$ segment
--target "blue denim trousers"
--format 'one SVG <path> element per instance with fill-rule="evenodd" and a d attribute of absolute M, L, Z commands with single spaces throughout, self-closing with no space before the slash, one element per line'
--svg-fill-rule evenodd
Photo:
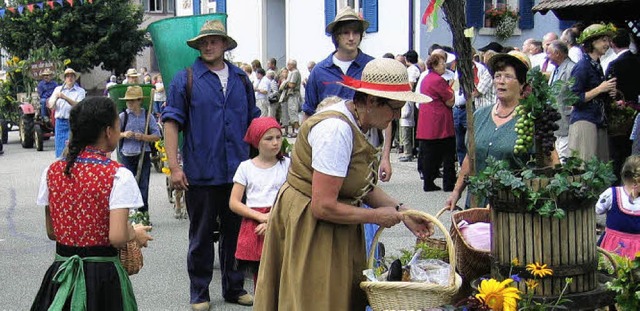
<path fill-rule="evenodd" d="M 69 139 L 70 129 L 70 124 L 68 119 L 63 119 L 57 118 L 55 124 L 55 157 L 60 158 L 66 146 L 67 140 Z"/>
<path fill-rule="evenodd" d="M 148 212 L 149 210 L 148 199 L 149 187 L 150 171 L 151 169 L 150 152 L 145 152 L 142 165 L 141 174 L 138 184 L 141 193 L 143 198 L 144 206 L 137 209 L 142 212 Z M 127 156 L 120 154 L 120 160 L 122 164 L 136 176 L 138 164 L 140 157 L 139 155 Z"/>
<path fill-rule="evenodd" d="M 465 156 L 466 156 L 467 150 L 465 142 L 465 138 L 467 130 L 467 114 L 465 106 L 454 106 L 453 110 L 454 124 L 455 133 L 456 141 L 456 154 L 459 165 L 461 166 Z"/>

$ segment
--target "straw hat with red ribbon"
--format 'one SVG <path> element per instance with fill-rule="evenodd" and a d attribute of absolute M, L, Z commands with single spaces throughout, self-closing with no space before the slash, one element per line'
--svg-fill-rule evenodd
<path fill-rule="evenodd" d="M 408 80 L 408 76 L 406 68 L 403 64 L 393 59 L 381 58 L 370 61 L 364 68 L 360 80 L 352 78 L 347 76 L 343 76 L 343 80 L 339 84 L 357 91 L 375 96 L 393 100 L 423 103 L 431 102 L 433 100 L 428 96 L 412 92 L 411 86 Z"/>

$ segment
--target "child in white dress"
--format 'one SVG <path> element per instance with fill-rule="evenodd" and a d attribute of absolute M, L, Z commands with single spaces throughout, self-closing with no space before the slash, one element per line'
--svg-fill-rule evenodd
<path fill-rule="evenodd" d="M 233 179 L 234 183 L 231 194 L 229 204 L 232 211 L 243 217 L 241 225 L 235 254 L 239 268 L 254 274 L 254 282 L 257 275 L 264 239 L 264 234 L 266 230 L 270 211 L 279 190 L 286 180 L 290 159 L 283 156 L 281 151 L 282 141 L 281 125 L 273 117 L 261 117 L 253 120 L 248 129 L 244 140 L 258 150 L 259 154 L 253 158 L 245 161 L 240 164 Z M 243 203 L 243 195 L 246 195 L 246 203 Z"/>

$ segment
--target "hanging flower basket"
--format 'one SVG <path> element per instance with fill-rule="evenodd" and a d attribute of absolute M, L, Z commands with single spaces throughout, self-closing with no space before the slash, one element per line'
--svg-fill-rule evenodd
<path fill-rule="evenodd" d="M 499 19 L 496 25 L 496 30 L 495 35 L 498 40 L 503 41 L 507 39 L 512 36 L 516 27 L 518 23 L 518 18 L 508 15 L 506 15 Z"/>

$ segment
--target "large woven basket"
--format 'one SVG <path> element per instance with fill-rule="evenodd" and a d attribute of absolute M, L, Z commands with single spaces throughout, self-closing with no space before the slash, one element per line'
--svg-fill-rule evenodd
<path fill-rule="evenodd" d="M 417 282 L 373 282 L 365 281 L 360 283 L 360 287 L 366 292 L 370 305 L 374 311 L 391 310 L 418 310 L 431 308 L 452 303 L 452 299 L 459 289 L 462 283 L 462 279 L 455 271 L 455 252 L 449 251 L 450 273 L 448 284 L 444 286 L 436 284 Z M 453 243 L 448 232 L 438 219 L 424 212 L 409 210 L 402 213 L 405 214 L 423 217 L 435 224 L 443 233 L 449 250 L 453 250 Z M 372 269 L 375 262 L 373 247 L 369 254 L 368 261 L 368 267 Z M 380 227 L 374 236 L 373 245 L 376 244 L 384 228 Z"/>
<path fill-rule="evenodd" d="M 143 256 L 140 248 L 135 240 L 128 241 L 125 247 L 124 247 L 119 250 L 119 254 L 120 260 L 125 270 L 127 271 L 128 275 L 132 275 L 136 274 L 140 271 L 143 266 Z"/>
<path fill-rule="evenodd" d="M 442 250 L 447 250 L 447 243 L 444 237 L 440 238 L 428 237 L 423 239 L 419 238 L 416 239 L 416 244 L 424 243 L 425 244 L 432 248 Z M 435 218 L 439 219 L 440 217 L 444 212 L 449 210 L 448 207 L 443 207 L 435 216 Z M 444 258 L 437 258 L 449 263 L 449 258 L 448 256 Z"/>
<path fill-rule="evenodd" d="M 458 223 L 463 220 L 469 223 L 484 222 L 490 223 L 490 209 L 486 208 L 473 208 L 453 213 L 451 223 L 451 236 L 454 242 L 458 271 L 466 280 L 470 281 L 490 273 L 491 269 L 491 254 L 490 250 L 485 251 L 476 249 L 472 247 L 466 242 L 461 233 Z"/>

